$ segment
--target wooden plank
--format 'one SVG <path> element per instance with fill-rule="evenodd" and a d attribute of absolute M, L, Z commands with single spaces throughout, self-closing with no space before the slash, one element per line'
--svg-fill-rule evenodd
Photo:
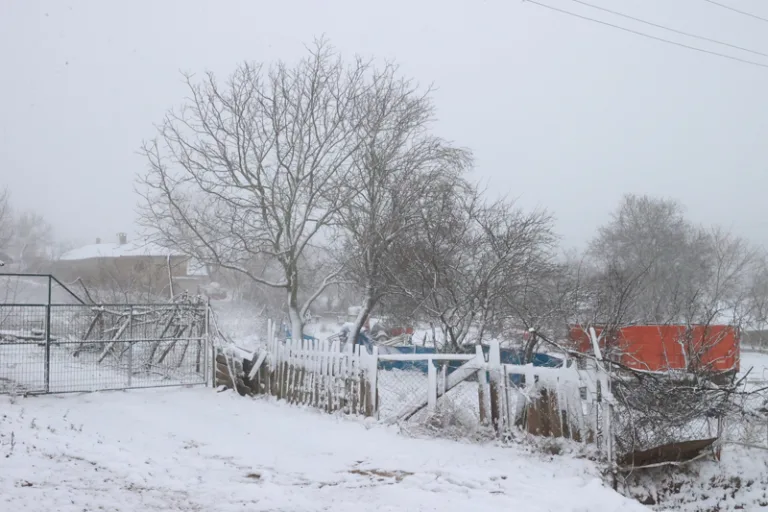
<path fill-rule="evenodd" d="M 126 318 L 124 323 L 120 327 L 112 339 L 107 345 L 104 349 L 97 361 L 100 363 L 105 359 L 107 355 L 111 350 L 116 342 L 120 337 L 128 326 L 130 321 Z"/>
<path fill-rule="evenodd" d="M 267 355 L 267 350 L 263 350 L 259 355 L 256 361 L 253 365 L 249 373 L 248 378 L 253 379 L 255 378 L 262 365 L 266 359 Z"/>

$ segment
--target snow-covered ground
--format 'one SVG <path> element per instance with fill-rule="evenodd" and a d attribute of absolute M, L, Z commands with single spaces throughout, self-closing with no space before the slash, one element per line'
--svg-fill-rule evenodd
<path fill-rule="evenodd" d="M 204 383 L 206 377 L 204 373 L 207 363 L 207 355 L 202 352 L 197 366 L 196 349 L 193 343 L 186 347 L 181 343 L 161 347 L 158 353 L 167 348 L 168 352 L 162 364 L 149 364 L 147 358 L 153 342 L 140 341 L 129 344 L 124 342 L 116 345 L 117 353 L 111 353 L 100 363 L 101 343 L 89 343 L 84 346 L 76 358 L 73 354 L 80 344 L 72 342 L 52 344 L 50 351 L 50 372 L 49 387 L 52 392 L 72 392 L 93 391 L 131 387 L 146 387 Z M 45 388 L 45 346 L 34 342 L 0 343 L 0 393 L 14 391 L 20 394 L 26 392 L 42 392 Z M 130 350 L 130 356 L 119 355 Z"/>
<path fill-rule="evenodd" d="M 668 466 L 630 473 L 624 492 L 646 503 L 655 504 L 656 510 L 673 510 L 681 512 L 720 511 L 754 511 L 768 509 L 768 451 L 733 445 L 728 445 L 723 448 L 720 462 L 708 459 L 693 462 L 682 469 Z"/>
<path fill-rule="evenodd" d="M 442 512 L 474 510 L 577 511 L 638 511 L 647 509 L 603 486 L 592 462 L 565 457 L 549 457 L 527 453 L 523 448 L 458 443 L 449 441 L 407 438 L 388 428 L 260 400 L 243 399 L 229 392 L 218 394 L 209 389 L 198 388 L 16 398 L 0 397 L 0 510 L 49 511 L 238 511 L 351 511 L 438 510 Z"/>
<path fill-rule="evenodd" d="M 754 351 L 742 350 L 740 354 L 740 376 L 746 375 L 749 370 L 747 377 L 749 382 L 764 382 L 768 383 L 768 353 Z"/>

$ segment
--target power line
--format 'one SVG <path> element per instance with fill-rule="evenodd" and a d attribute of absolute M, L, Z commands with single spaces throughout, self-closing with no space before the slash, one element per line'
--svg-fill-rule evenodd
<path fill-rule="evenodd" d="M 704 0 L 707 2 L 720 7 L 730 10 L 734 12 L 754 18 L 768 23 L 768 18 L 764 18 L 749 12 L 739 10 L 735 8 L 728 5 L 717 2 L 713 0 Z"/>
<path fill-rule="evenodd" d="M 675 41 L 655 36 L 631 29 L 585 16 L 569 11 L 548 5 L 535 0 L 523 0 L 527 2 L 558 12 L 585 20 L 590 21 L 621 30 L 630 33 L 658 41 L 689 49 L 695 51 L 720 57 L 763 68 L 768 68 L 768 64 L 749 60 L 721 53 L 700 48 Z"/>
<path fill-rule="evenodd" d="M 690 33 L 645 20 L 629 15 L 615 11 L 580 0 L 571 0 L 577 3 L 605 12 L 658 28 L 682 35 L 693 38 L 725 46 L 758 55 L 768 57 L 768 54 L 758 51 L 753 50 L 714 39 Z"/>

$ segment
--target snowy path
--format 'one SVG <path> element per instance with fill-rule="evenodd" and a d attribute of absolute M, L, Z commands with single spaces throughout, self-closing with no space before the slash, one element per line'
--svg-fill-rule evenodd
<path fill-rule="evenodd" d="M 601 485 L 590 462 L 561 457 L 550 460 L 518 449 L 406 438 L 380 426 L 367 427 L 362 423 L 281 405 L 239 398 L 230 393 L 218 394 L 209 389 L 177 389 L 17 398 L 13 405 L 8 397 L 0 397 L 0 510 L 51 511 L 253 511 L 440 511 L 495 510 L 556 511 L 638 511 L 647 509 Z"/>

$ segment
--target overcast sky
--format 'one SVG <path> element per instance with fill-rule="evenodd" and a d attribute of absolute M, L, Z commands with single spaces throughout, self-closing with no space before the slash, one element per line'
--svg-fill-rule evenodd
<path fill-rule="evenodd" d="M 506 193 L 527 207 L 546 207 L 555 214 L 566 246 L 579 245 L 591 236 L 625 192 L 680 198 L 694 221 L 721 224 L 768 246 L 768 69 L 720 58 L 637 36 L 517 0 L 434 0 L 174 1 L 66 1 L 0 0 L 0 186 L 8 184 L 17 205 L 36 209 L 49 218 L 60 236 L 87 242 L 132 230 L 137 198 L 133 192 L 135 174 L 145 167 L 136 150 L 168 108 L 180 103 L 185 93 L 179 71 L 229 73 L 241 61 L 294 60 L 305 52 L 303 44 L 324 33 L 341 52 L 396 60 L 408 76 L 437 86 L 438 133 L 474 151 L 477 177 L 495 193 Z M 703 0 L 589 0 L 596 5 L 768 54 L 768 23 L 720 8 Z M 540 0 L 546 4 L 680 42 L 768 64 L 767 58 L 683 37 L 599 12 L 570 0 Z M 768 19 L 768 4 L 759 0 L 719 0 Z"/>

